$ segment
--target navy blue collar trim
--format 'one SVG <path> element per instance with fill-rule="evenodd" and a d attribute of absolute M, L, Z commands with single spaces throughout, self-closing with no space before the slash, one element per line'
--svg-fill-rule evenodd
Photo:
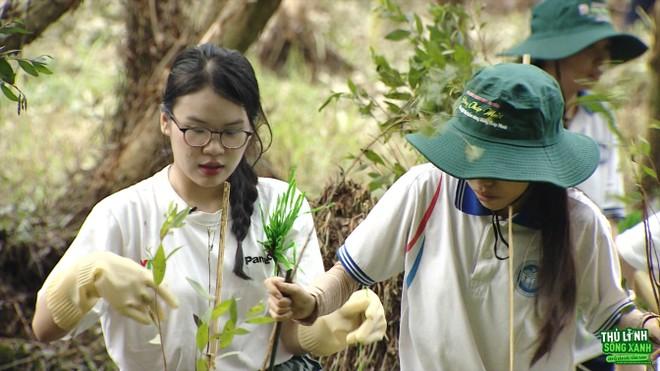
<path fill-rule="evenodd" d="M 465 179 L 459 179 L 455 195 L 455 206 L 464 213 L 477 216 L 488 216 L 492 215 L 492 211 L 481 204 Z M 530 210 L 523 209 L 513 218 L 513 222 L 519 225 L 535 229 L 541 229 L 541 221 L 534 218 Z"/>
<path fill-rule="evenodd" d="M 579 90 L 577 95 L 580 97 L 589 95 L 589 91 L 587 90 Z M 594 114 L 594 111 L 593 111 L 584 105 L 580 105 L 589 115 Z"/>

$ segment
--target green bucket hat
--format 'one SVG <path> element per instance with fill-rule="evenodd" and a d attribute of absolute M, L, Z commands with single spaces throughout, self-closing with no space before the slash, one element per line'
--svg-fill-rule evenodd
<path fill-rule="evenodd" d="M 564 108 L 561 92 L 557 83 L 551 76 L 539 68 L 532 65 L 506 63 L 484 68 L 474 75 L 456 104 L 452 118 L 445 124 L 443 132 L 429 137 L 420 133 L 406 135 L 406 139 L 433 164 L 450 175 L 462 179 L 485 178 L 515 181 L 548 182 L 564 188 L 576 185 L 588 178 L 596 169 L 599 158 L 598 146 L 593 140 L 583 135 L 570 132 L 563 127 L 562 119 Z"/>
<path fill-rule="evenodd" d="M 531 35 L 521 43 L 499 54 L 505 56 L 521 56 L 528 53 L 532 59 L 547 60 L 554 60 L 566 58 L 601 40 L 608 39 L 610 43 L 610 56 L 613 61 L 625 62 L 642 54 L 647 50 L 647 46 L 637 37 L 630 34 L 618 32 L 613 28 L 606 2 L 595 0 L 545 0 L 535 6 L 532 11 L 531 28 Z"/>

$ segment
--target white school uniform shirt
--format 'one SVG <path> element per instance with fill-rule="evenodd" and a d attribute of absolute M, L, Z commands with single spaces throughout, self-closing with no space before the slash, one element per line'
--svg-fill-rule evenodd
<path fill-rule="evenodd" d="M 617 220 L 625 217 L 624 202 L 618 198 L 624 194 L 624 188 L 623 175 L 619 167 L 618 142 L 616 137 L 610 129 L 606 120 L 601 113 L 593 112 L 582 106 L 578 106 L 575 116 L 570 120 L 567 126 L 567 130 L 588 136 L 597 142 L 600 152 L 599 164 L 593 174 L 585 181 L 575 187 L 584 192 L 602 210 L 606 217 Z M 580 95 L 588 94 L 584 92 Z"/>
<path fill-rule="evenodd" d="M 645 226 L 643 221 L 631 228 L 616 236 L 616 241 L 617 247 L 620 254 L 626 261 L 637 270 L 648 272 L 646 247 Z M 647 221 L 651 239 L 649 242 L 653 245 L 653 252 L 660 252 L 660 211 L 648 216 Z M 654 267 L 657 269 L 659 263 L 652 254 Z"/>
<path fill-rule="evenodd" d="M 81 228 L 76 238 L 53 271 L 63 269 L 78 258 L 96 250 L 106 250 L 142 263 L 154 254 L 159 242 L 159 231 L 170 202 L 174 202 L 180 210 L 188 206 L 173 189 L 168 179 L 168 166 L 151 177 L 104 199 L 95 206 Z M 194 313 L 201 318 L 211 305 L 196 293 L 186 278 L 194 279 L 206 289 L 210 283 L 211 296 L 215 291 L 219 236 L 219 213 L 192 212 L 185 220 L 185 225 L 172 231 L 163 241 L 166 254 L 181 246 L 167 261 L 166 274 L 163 283 L 178 297 L 179 307 L 173 310 L 167 309 L 167 319 L 163 324 L 163 340 L 167 357 L 168 370 L 194 370 L 196 355 Z M 242 244 L 244 257 L 244 271 L 253 279 L 247 280 L 241 279 L 232 272 L 237 244 L 235 236 L 231 231 L 232 221 L 228 222 L 224 256 L 222 299 L 237 298 L 238 319 L 240 323 L 248 310 L 260 302 L 267 303 L 267 296 L 263 281 L 274 274 L 274 264 L 258 242 L 265 240 L 260 212 L 261 207 L 267 217 L 274 209 L 277 196 L 286 191 L 287 183 L 267 178 L 259 178 L 257 198 L 249 230 Z M 114 311 L 104 300 L 100 300 L 95 307 L 78 326 L 77 333 L 100 319 L 108 353 L 122 371 L 138 371 L 164 369 L 159 345 L 149 343 L 158 334 L 155 325 L 143 325 Z M 249 330 L 249 334 L 234 337 L 230 348 L 219 350 L 219 355 L 235 351 L 239 354 L 216 360 L 217 369 L 237 371 L 260 369 L 266 355 L 272 324 L 260 325 L 241 323 L 240 327 Z M 296 221 L 290 235 L 298 249 L 302 248 L 310 235 L 295 281 L 307 286 L 314 277 L 324 272 L 323 265 L 309 205 L 305 201 L 300 215 Z M 293 356 L 280 346 L 277 353 L 277 364 L 284 362 Z M 209 238 L 214 240 L 210 260 L 208 260 Z M 227 313 L 219 319 L 221 327 L 228 318 Z M 43 287 L 39 294 L 44 295 Z"/>
<path fill-rule="evenodd" d="M 582 106 L 578 106 L 574 117 L 569 121 L 567 126 L 568 130 L 585 135 L 595 140 L 599 147 L 600 157 L 597 168 L 589 178 L 575 187 L 581 190 L 599 207 L 606 217 L 616 220 L 623 219 L 625 215 L 624 204 L 622 200 L 618 198 L 624 194 L 623 175 L 619 167 L 618 142 L 616 137 L 610 129 L 605 117 L 600 113 L 594 112 Z M 576 360 L 581 363 L 602 354 L 601 342 L 587 330 L 582 323 L 578 323 L 578 329 L 579 333 L 576 344 Z M 583 91 L 579 95 L 585 95 L 589 92 Z"/>
<path fill-rule="evenodd" d="M 466 182 L 452 177 L 430 164 L 413 167 L 389 189 L 361 224 L 350 235 L 338 252 L 338 258 L 352 277 L 364 285 L 385 280 L 403 271 L 404 275 L 401 301 L 399 351 L 401 370 L 508 370 L 509 313 L 508 276 L 508 260 L 498 260 L 494 255 L 495 233 L 490 212 L 480 204 Z M 570 230 L 577 270 L 577 308 L 586 317 L 588 328 L 594 332 L 611 327 L 632 304 L 619 285 L 619 273 L 610 236 L 606 231 L 607 222 L 594 205 L 579 191 L 569 190 Z M 515 370 L 529 369 L 541 323 L 534 313 L 541 233 L 523 211 L 515 215 L 513 227 L 515 291 Z M 574 364 L 575 320 L 558 335 L 551 351 L 534 365 L 533 370 L 573 370 Z M 508 256 L 508 252 L 500 240 L 498 256 Z M 506 237 L 507 221 L 501 221 L 500 227 Z"/>

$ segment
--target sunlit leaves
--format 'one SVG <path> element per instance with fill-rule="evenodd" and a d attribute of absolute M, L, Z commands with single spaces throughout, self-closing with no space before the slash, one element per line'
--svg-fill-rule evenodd
<path fill-rule="evenodd" d="M 321 108 L 340 99 L 348 99 L 354 104 L 360 113 L 376 120 L 380 132 L 378 138 L 363 150 L 356 160 L 360 164 L 357 169 L 368 168 L 369 189 L 373 191 L 386 188 L 405 172 L 405 167 L 396 156 L 377 149 L 391 140 L 393 135 L 400 136 L 413 132 L 439 132 L 453 112 L 453 103 L 462 92 L 464 83 L 472 76 L 474 69 L 474 54 L 468 44 L 468 25 L 471 21 L 462 7 L 448 4 L 431 4 L 428 9 L 428 21 L 416 14 L 403 12 L 397 2 L 390 0 L 380 0 L 376 10 L 380 17 L 388 21 L 393 27 L 383 38 L 397 44 L 396 48 L 404 54 L 410 54 L 405 67 L 393 62 L 393 58 L 374 49 L 371 50 L 371 58 L 379 81 L 386 87 L 385 91 L 359 85 L 351 80 L 347 81 L 348 92 L 334 92 L 324 103 Z M 478 151 L 471 150 L 465 153 L 472 158 L 480 156 Z M 429 131 L 429 124 L 434 127 Z"/>

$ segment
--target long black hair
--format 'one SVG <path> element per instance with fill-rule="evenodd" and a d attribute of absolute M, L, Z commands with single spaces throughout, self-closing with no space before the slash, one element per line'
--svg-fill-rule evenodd
<path fill-rule="evenodd" d="M 235 274 L 244 279 L 251 279 L 243 270 L 243 255 L 242 242 L 246 236 L 251 223 L 251 217 L 258 194 L 257 189 L 258 179 L 253 166 L 267 149 L 259 133 L 260 128 L 266 128 L 270 139 L 271 133 L 270 126 L 262 109 L 258 84 L 254 71 L 250 63 L 241 53 L 209 44 L 201 45 L 187 48 L 178 54 L 171 68 L 162 98 L 162 109 L 171 112 L 178 98 L 201 90 L 209 86 L 219 95 L 245 109 L 255 140 L 250 140 L 245 154 L 228 180 L 231 186 L 230 200 L 232 223 L 231 231 L 236 237 L 238 243 L 233 270 Z M 252 164 L 246 159 L 248 155 L 255 158 Z"/>
<path fill-rule="evenodd" d="M 533 219 L 540 223 L 542 239 L 539 274 L 537 281 L 539 283 L 535 309 L 542 319 L 541 329 L 537 342 L 537 347 L 531 362 L 532 365 L 550 351 L 561 330 L 574 319 L 577 296 L 576 271 L 573 249 L 570 239 L 568 201 L 567 190 L 549 183 L 533 183 L 531 193 L 524 207 L 531 212 Z"/>

